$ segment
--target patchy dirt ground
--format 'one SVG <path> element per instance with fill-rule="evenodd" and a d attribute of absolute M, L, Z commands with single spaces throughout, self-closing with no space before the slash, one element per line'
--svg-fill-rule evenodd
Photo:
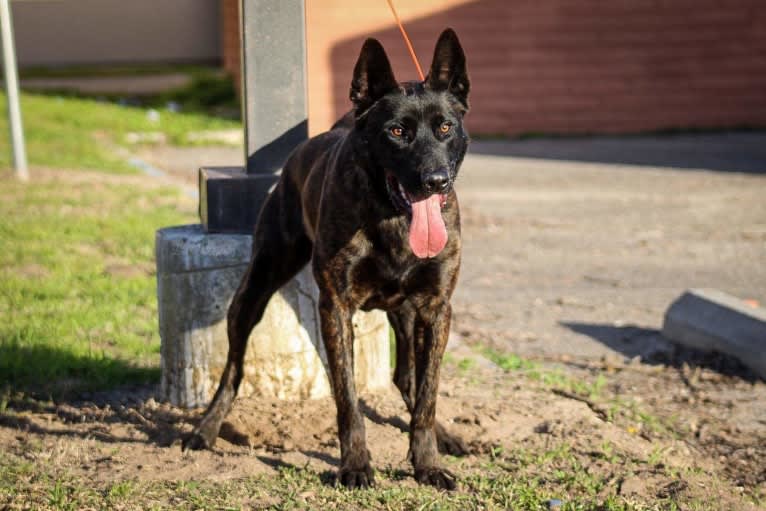
<path fill-rule="evenodd" d="M 463 477 L 486 470 L 488 462 L 549 489 L 551 496 L 596 501 L 618 496 L 639 506 L 654 506 L 658 501 L 675 502 L 682 509 L 756 509 L 766 494 L 766 409 L 766 385 L 693 364 L 695 354 L 680 353 L 688 362 L 677 369 L 631 364 L 548 362 L 503 371 L 483 358 L 449 356 L 439 400 L 439 414 L 452 430 L 464 436 L 473 454 L 447 460 L 451 469 Z M 293 403 L 250 398 L 239 400 L 225 425 L 214 452 L 181 453 L 180 439 L 200 415 L 155 402 L 150 387 L 90 395 L 88 401 L 25 407 L 23 403 L 12 403 L 13 410 L 0 416 L 0 447 L 2 451 L 57 474 L 105 487 L 124 480 L 225 481 L 267 473 L 286 467 L 308 468 L 331 479 L 339 461 L 333 403 L 330 399 Z M 363 397 L 370 449 L 377 469 L 385 473 L 402 473 L 406 479 L 393 483 L 414 487 L 407 458 L 407 413 L 394 390 Z M 561 481 L 562 471 L 573 477 L 587 477 L 599 494 L 582 496 Z M 698 355 L 695 362 L 740 370 L 732 361 Z"/>

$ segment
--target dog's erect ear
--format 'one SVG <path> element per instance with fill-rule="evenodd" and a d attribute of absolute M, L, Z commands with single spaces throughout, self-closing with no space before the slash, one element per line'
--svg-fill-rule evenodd
<path fill-rule="evenodd" d="M 432 65 L 426 80 L 426 86 L 432 90 L 441 91 L 450 91 L 468 110 L 468 96 L 470 84 L 467 72 L 465 56 L 456 34 L 453 29 L 449 28 L 442 32 L 436 45 Z"/>
<path fill-rule="evenodd" d="M 378 40 L 370 38 L 365 41 L 355 67 L 350 92 L 350 98 L 354 105 L 357 117 L 363 113 L 385 94 L 398 87 L 389 61 L 384 49 Z"/>

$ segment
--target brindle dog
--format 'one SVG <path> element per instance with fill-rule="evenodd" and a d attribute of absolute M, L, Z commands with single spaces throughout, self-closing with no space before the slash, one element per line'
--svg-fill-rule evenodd
<path fill-rule="evenodd" d="M 199 426 L 184 440 L 184 449 L 212 447 L 240 385 L 247 340 L 272 295 L 310 261 L 318 287 L 321 330 L 328 357 L 330 378 L 336 404 L 341 456 L 338 480 L 349 488 L 374 485 L 364 423 L 354 385 L 352 315 L 356 310 L 385 309 L 396 336 L 396 365 L 394 380 L 411 414 L 410 455 L 417 481 L 441 488 L 455 489 L 455 476 L 440 465 L 438 451 L 463 454 L 466 446 L 434 419 L 440 368 L 451 320 L 450 299 L 458 277 L 461 245 L 458 199 L 452 187 L 469 144 L 462 120 L 468 109 L 469 82 L 464 54 L 454 30 L 446 29 L 439 38 L 430 70 L 424 82 L 397 83 L 382 45 L 375 39 L 366 40 L 354 70 L 350 93 L 354 109 L 330 130 L 299 145 L 288 159 L 278 184 L 263 206 L 255 232 L 252 259 L 228 312 L 229 354 L 220 385 Z"/>

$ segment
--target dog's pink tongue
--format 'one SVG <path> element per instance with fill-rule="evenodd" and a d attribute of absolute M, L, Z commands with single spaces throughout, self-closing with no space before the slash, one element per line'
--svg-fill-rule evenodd
<path fill-rule="evenodd" d="M 413 253 L 420 258 L 434 257 L 440 253 L 446 245 L 448 237 L 446 229 L 441 213 L 441 195 L 435 194 L 424 200 L 412 202 L 412 218 L 410 226 L 409 241 Z"/>

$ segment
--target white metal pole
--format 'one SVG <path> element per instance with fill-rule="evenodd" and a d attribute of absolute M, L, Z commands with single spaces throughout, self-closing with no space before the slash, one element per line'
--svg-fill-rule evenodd
<path fill-rule="evenodd" d="M 13 154 L 14 167 L 18 178 L 26 182 L 29 178 L 20 107 L 19 102 L 19 94 L 16 59 L 12 27 L 10 0 L 0 0 L 0 30 L 2 38 L 3 59 L 5 74 L 5 80 L 8 108 L 9 124 Z"/>

